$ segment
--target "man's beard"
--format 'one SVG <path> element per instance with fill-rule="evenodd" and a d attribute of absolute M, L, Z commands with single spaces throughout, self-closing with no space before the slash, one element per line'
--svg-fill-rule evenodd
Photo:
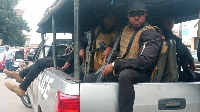
<path fill-rule="evenodd" d="M 137 30 L 141 29 L 144 25 L 144 23 L 137 27 L 132 24 L 129 22 L 129 24 L 133 29 Z"/>

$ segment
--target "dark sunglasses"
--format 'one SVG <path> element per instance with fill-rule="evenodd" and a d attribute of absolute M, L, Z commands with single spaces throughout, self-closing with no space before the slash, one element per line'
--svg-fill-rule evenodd
<path fill-rule="evenodd" d="M 132 11 L 128 12 L 129 16 L 133 17 L 137 16 L 140 17 L 142 16 L 147 12 L 143 10 L 139 10 L 137 11 Z"/>
<path fill-rule="evenodd" d="M 114 14 L 109 14 L 102 16 L 105 18 L 112 17 L 116 17 L 116 15 Z"/>

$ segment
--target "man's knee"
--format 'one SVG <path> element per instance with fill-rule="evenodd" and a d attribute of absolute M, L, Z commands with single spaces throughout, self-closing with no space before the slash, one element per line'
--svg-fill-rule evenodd
<path fill-rule="evenodd" d="M 131 80 L 131 71 L 130 73 L 129 69 L 124 69 L 126 70 L 122 70 L 119 75 L 118 79 L 119 83 L 124 82 L 128 82 L 126 81 Z"/>
<path fill-rule="evenodd" d="M 119 80 L 119 83 L 123 81 L 124 82 L 132 82 L 134 84 L 140 82 L 147 82 L 149 79 L 146 73 L 144 73 L 144 72 L 132 69 L 124 69 L 126 70 L 122 70 L 119 75 L 118 82 Z"/>
<path fill-rule="evenodd" d="M 48 59 L 44 58 L 41 58 L 37 60 L 36 63 L 39 62 L 39 63 L 42 62 L 46 61 Z"/>
<path fill-rule="evenodd" d="M 52 58 L 41 58 L 37 60 L 34 64 L 35 65 L 40 68 L 40 67 L 43 68 L 47 66 L 52 66 L 53 62 Z"/>

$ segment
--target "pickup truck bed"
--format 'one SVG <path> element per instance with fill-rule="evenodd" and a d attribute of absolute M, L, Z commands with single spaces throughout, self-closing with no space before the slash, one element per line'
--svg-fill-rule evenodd
<path fill-rule="evenodd" d="M 83 112 L 119 112 L 118 101 L 118 83 L 83 83 L 77 82 L 70 76 L 58 70 L 45 70 L 31 85 L 28 90 L 28 94 L 31 100 L 32 105 L 34 109 L 34 112 L 41 112 L 40 109 L 43 112 L 57 112 L 58 98 L 60 92 L 65 95 L 69 95 L 66 97 L 73 99 L 77 99 L 76 102 L 74 101 L 66 103 L 63 109 L 67 109 L 67 106 L 71 106 Z M 176 83 L 139 83 L 135 85 L 134 84 L 136 95 L 134 107 L 134 112 L 200 112 L 200 82 L 194 82 L 186 83 L 178 82 Z M 69 112 L 79 112 L 79 111 L 66 111 Z"/>

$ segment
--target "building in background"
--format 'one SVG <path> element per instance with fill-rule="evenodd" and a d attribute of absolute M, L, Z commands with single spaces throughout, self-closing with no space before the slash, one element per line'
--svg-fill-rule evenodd
<path fill-rule="evenodd" d="M 22 17 L 23 19 L 24 10 L 18 9 L 14 9 L 15 14 L 16 12 L 17 17 Z"/>
<path fill-rule="evenodd" d="M 174 25 L 173 32 L 176 35 L 181 38 L 182 38 L 182 42 L 192 51 L 197 49 L 197 47 L 199 39 L 197 38 L 198 24 L 197 24 L 199 20 L 200 19 L 195 19 L 197 20 L 188 21 L 180 23 Z"/>
<path fill-rule="evenodd" d="M 26 47 L 33 48 L 34 48 L 38 46 L 41 41 L 41 34 L 40 34 L 36 32 L 37 28 L 37 24 L 40 20 L 42 16 L 42 15 L 46 8 L 52 5 L 52 3 L 56 0 L 35 0 L 31 1 L 25 0 L 15 0 L 19 2 L 15 8 L 17 10 L 22 10 L 20 9 L 24 10 L 23 19 L 27 22 L 29 27 L 30 27 L 31 31 L 29 32 L 23 31 L 23 34 L 26 35 L 25 49 Z"/>
<path fill-rule="evenodd" d="M 22 31 L 25 36 L 26 41 L 24 47 L 26 47 L 24 48 L 29 47 L 30 49 L 31 45 L 30 43 L 31 35 L 29 35 L 29 33 L 25 31 Z M 23 19 L 24 12 L 25 10 L 18 9 L 14 9 L 14 11 L 18 17 L 22 17 Z M 39 44 L 35 45 L 33 46 L 38 46 Z"/>

